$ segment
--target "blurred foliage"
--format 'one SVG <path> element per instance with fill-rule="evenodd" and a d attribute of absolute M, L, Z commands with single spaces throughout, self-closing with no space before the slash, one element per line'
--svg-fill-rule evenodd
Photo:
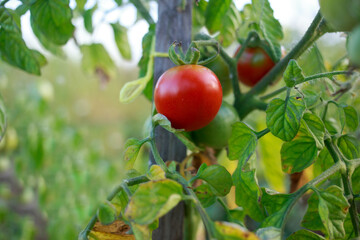
<path fill-rule="evenodd" d="M 8 130 L 0 149 L 0 176 L 15 171 L 12 177 L 21 187 L 20 195 L 13 193 L 8 183 L 0 184 L 0 239 L 32 239 L 38 227 L 32 218 L 34 214 L 17 214 L 9 202 L 16 202 L 20 206 L 38 205 L 37 209 L 46 221 L 47 229 L 42 226 L 41 231 L 47 231 L 49 239 L 75 239 L 79 232 L 109 191 L 124 177 L 123 164 L 121 156 L 125 139 L 131 136 L 142 137 L 142 128 L 145 118 L 149 113 L 150 103 L 144 98 L 131 105 L 120 105 L 117 100 L 118 90 L 126 79 L 135 77 L 136 69 L 120 69 L 116 76 L 122 76 L 122 79 L 112 80 L 102 91 L 96 78 L 87 76 L 83 74 L 78 63 L 56 59 L 52 59 L 44 69 L 42 77 L 34 77 L 10 67 L 0 65 L 0 90 L 3 95 L 9 123 Z M 140 160 L 137 165 L 139 171 L 144 172 Z M 141 153 L 140 159 L 148 160 L 146 154 Z"/>

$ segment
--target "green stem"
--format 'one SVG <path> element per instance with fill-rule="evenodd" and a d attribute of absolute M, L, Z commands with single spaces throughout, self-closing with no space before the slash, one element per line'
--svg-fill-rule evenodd
<path fill-rule="evenodd" d="M 350 205 L 349 211 L 352 223 L 354 229 L 355 237 L 359 237 L 360 235 L 360 229 L 359 218 L 357 212 L 357 208 L 356 203 L 354 199 L 351 183 L 351 175 L 348 168 L 347 169 L 347 165 L 345 171 L 341 171 L 342 183 L 343 181 L 345 195 L 347 198 Z M 341 157 L 337 148 L 333 143 L 330 138 L 329 138 L 324 141 L 324 142 L 329 152 L 335 163 L 339 163 L 340 162 L 344 163 L 345 160 Z"/>
<path fill-rule="evenodd" d="M 128 186 L 132 186 L 135 185 L 149 181 L 149 179 L 145 176 L 140 176 L 134 178 L 123 180 L 123 182 L 118 186 L 108 195 L 107 200 L 110 201 L 122 190 L 124 185 Z M 97 215 L 95 214 L 91 219 L 87 226 L 85 228 L 82 232 L 80 232 L 78 239 L 81 240 L 88 240 L 88 238 L 87 237 L 91 230 L 95 224 L 97 220 Z"/>
<path fill-rule="evenodd" d="M 285 216 L 281 224 L 281 235 L 283 235 L 284 228 L 290 212 L 295 205 L 295 204 L 308 190 L 313 188 L 320 183 L 327 179 L 334 174 L 339 171 L 341 171 L 345 168 L 346 168 L 345 164 L 340 161 L 336 163 L 331 167 L 325 171 L 320 175 L 309 182 L 303 186 L 295 192 L 291 202 L 285 213 Z"/>
<path fill-rule="evenodd" d="M 256 132 L 257 139 L 259 139 L 271 131 L 267 128 L 259 132 Z"/>
<path fill-rule="evenodd" d="M 153 55 L 153 57 L 169 57 L 169 54 L 164 52 L 154 52 Z"/>
<path fill-rule="evenodd" d="M 155 22 L 151 16 L 148 11 L 145 7 L 141 1 L 142 0 L 129 0 L 137 9 L 143 18 L 147 21 L 149 25 L 155 24 Z"/>
<path fill-rule="evenodd" d="M 205 227 L 210 239 L 216 239 L 215 236 L 216 236 L 215 227 L 213 223 L 203 207 L 202 206 L 199 200 L 189 184 L 180 174 L 176 173 L 168 173 L 167 172 L 166 177 L 170 178 L 180 183 L 183 187 L 186 193 L 193 198 L 194 203 L 201 217 Z"/>
<path fill-rule="evenodd" d="M 153 126 L 153 128 L 151 132 L 151 141 L 150 139 L 151 150 L 155 161 L 157 165 L 159 165 L 167 174 L 169 171 L 160 154 L 156 146 L 155 139 L 155 126 Z"/>
<path fill-rule="evenodd" d="M 340 75 L 344 74 L 348 74 L 351 72 L 347 71 L 335 71 L 333 72 L 321 73 L 309 76 L 304 78 L 303 81 L 299 82 L 296 83 L 295 86 L 299 84 L 307 82 L 312 80 L 322 78 L 326 78 L 324 77 L 331 79 L 332 76 Z M 287 89 L 287 87 L 285 86 L 270 93 L 264 96 L 260 97 L 261 100 L 265 100 L 273 97 L 279 94 Z"/>

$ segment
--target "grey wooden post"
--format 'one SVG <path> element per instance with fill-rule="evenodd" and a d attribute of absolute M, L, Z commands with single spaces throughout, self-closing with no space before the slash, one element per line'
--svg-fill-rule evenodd
<path fill-rule="evenodd" d="M 176 40 L 182 42 L 184 49 L 189 45 L 191 40 L 192 10 L 192 0 L 186 0 L 186 5 L 185 9 L 181 9 L 182 0 L 158 0 L 158 20 L 156 28 L 156 51 L 161 52 L 167 52 L 170 45 L 172 43 Z M 153 240 L 183 240 L 184 205 L 182 202 L 166 215 L 160 219 L 159 226 L 160 227 L 153 232 Z M 169 160 L 182 161 L 186 156 L 186 147 L 172 134 L 160 127 L 157 127 L 155 134 L 156 144 L 161 156 L 165 161 Z M 175 65 L 167 58 L 155 58 L 154 83 L 154 87 L 161 74 Z"/>

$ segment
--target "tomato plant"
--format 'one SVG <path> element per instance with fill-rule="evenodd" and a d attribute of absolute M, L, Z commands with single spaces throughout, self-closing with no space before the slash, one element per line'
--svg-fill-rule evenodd
<path fill-rule="evenodd" d="M 173 127 L 177 129 L 184 129 L 187 131 L 191 131 L 199 129 L 207 125 L 216 115 L 221 105 L 222 99 L 222 90 L 221 85 L 217 77 L 212 71 L 205 67 L 198 65 L 182 65 L 167 70 L 159 79 L 155 87 L 154 94 L 154 101 L 157 111 L 167 117 L 170 121 Z"/>
<path fill-rule="evenodd" d="M 262 77 L 268 73 L 274 66 L 275 64 L 268 54 L 267 54 L 265 50 L 260 47 L 247 47 L 244 52 L 239 59 L 237 63 L 237 67 L 238 77 L 241 82 L 246 85 L 251 87 L 255 85 L 260 81 Z M 240 50 L 241 46 L 237 49 L 236 54 Z"/>
<path fill-rule="evenodd" d="M 252 0 L 244 6 L 233 0 L 184 0 L 180 1 L 130 0 L 88 1 L 84 0 L 68 1 L 18 1 L 0 0 L 0 90 L 4 99 L 0 98 L 0 227 L 0 239 L 75 239 L 74 234 L 92 212 L 93 216 L 79 236 L 79 240 L 128 238 L 137 240 L 162 239 L 290 239 L 360 239 L 359 203 L 360 195 L 360 163 L 359 93 L 360 0 L 320 0 L 320 9 L 300 39 L 291 35 L 293 27 L 284 32 L 272 9 L 270 0 Z M 64 111 L 68 106 L 55 107 L 60 92 L 63 73 L 75 79 L 63 61 L 59 64 L 62 72 L 54 74 L 50 69 L 41 73 L 47 60 L 42 48 L 31 49 L 26 40 L 22 16 L 30 20 L 32 32 L 46 50 L 62 58 L 71 52 L 62 47 L 69 41 L 80 50 L 84 72 L 97 76 L 102 86 L 122 82 L 109 80 L 128 74 L 120 74 L 107 49 L 99 39 L 98 29 L 108 26 L 117 53 L 125 60 L 131 59 L 130 45 L 137 41 L 127 38 L 127 31 L 143 19 L 149 27 L 142 41 L 142 56 L 138 63 L 139 77 L 121 86 L 119 101 L 128 104 L 143 93 L 150 100 L 140 108 L 130 104 L 131 110 L 114 113 L 114 125 L 136 112 L 150 112 L 149 129 L 141 139 L 131 137 L 123 142 L 128 136 L 140 135 L 127 120 L 120 129 L 113 130 L 101 137 L 93 126 L 86 128 L 84 116 L 93 111 L 97 119 L 106 114 L 98 114 L 104 105 L 98 100 L 92 109 L 85 102 L 67 101 L 81 117 L 77 126 L 70 127 L 71 111 Z M 129 4 L 136 8 L 137 18 L 127 25 L 118 13 L 108 17 L 111 11 L 128 11 Z M 347 31 L 338 35 L 343 40 L 334 45 L 317 41 L 323 36 L 335 31 Z M 17 81 L 36 81 L 56 78 L 55 84 L 25 84 Z M 74 82 L 69 81 L 75 95 L 94 95 L 83 88 L 74 88 Z M 20 75 L 5 63 L 39 76 Z M 281 56 L 281 45 L 293 46 L 285 56 Z M 4 72 L 11 79 L 12 91 L 2 79 Z M 232 94 L 222 101 L 222 96 L 226 94 L 230 79 Z M 98 193 L 108 192 L 113 183 L 119 183 L 107 197 Z M 157 20 L 152 17 L 154 6 L 158 7 Z M 281 88 L 273 85 L 279 78 L 283 80 Z M 83 27 L 91 36 L 80 37 Z M 116 149 L 123 146 L 120 162 Z M 71 192 L 61 199 L 62 188 Z M 240 44 L 235 56 L 228 55 Z M 104 199 L 95 209 L 98 200 L 90 195 Z M 111 40 L 102 30 L 106 43 Z M 343 51 L 347 35 L 347 54 Z M 109 99 L 114 99 L 113 92 L 108 91 Z M 118 94 L 118 84 L 111 87 Z M 92 82 L 78 84 L 89 87 Z"/>
<path fill-rule="evenodd" d="M 215 149 L 220 149 L 228 145 L 228 141 L 230 137 L 232 130 L 232 124 L 239 120 L 236 110 L 232 106 L 226 102 L 223 102 L 220 109 L 215 117 L 209 124 L 202 128 L 191 133 L 192 138 L 195 143 L 201 146 L 206 146 L 211 147 Z"/>

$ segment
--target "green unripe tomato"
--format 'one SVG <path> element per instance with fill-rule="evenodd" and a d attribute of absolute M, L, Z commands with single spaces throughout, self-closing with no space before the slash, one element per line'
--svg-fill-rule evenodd
<path fill-rule="evenodd" d="M 360 25 L 358 25 L 350 34 L 348 39 L 347 46 L 348 55 L 351 62 L 355 64 L 360 66 Z"/>
<path fill-rule="evenodd" d="M 360 7 L 359 0 L 319 0 L 320 7 L 320 11 L 323 16 L 330 27 L 335 31 L 351 31 L 360 21 Z"/>
<path fill-rule="evenodd" d="M 219 111 L 214 119 L 206 126 L 202 128 L 191 133 L 192 138 L 195 143 L 200 146 L 206 146 L 211 147 L 215 149 L 220 149 L 228 145 L 228 141 L 231 135 L 231 131 L 232 129 L 231 125 L 239 120 L 236 110 L 229 104 L 225 102 L 223 102 Z"/>
<path fill-rule="evenodd" d="M 221 84 L 223 93 L 223 96 L 225 96 L 231 92 L 232 87 L 231 85 L 230 72 L 229 68 L 226 62 L 218 55 L 213 61 L 205 65 L 203 65 L 213 71 L 218 78 Z"/>

